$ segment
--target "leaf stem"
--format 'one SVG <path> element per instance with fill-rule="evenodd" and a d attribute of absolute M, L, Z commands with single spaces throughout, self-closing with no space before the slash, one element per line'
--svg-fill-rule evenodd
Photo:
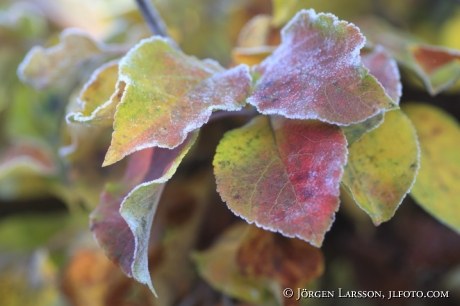
<path fill-rule="evenodd" d="M 169 37 L 165 24 L 163 20 L 153 4 L 152 4 L 150 0 L 135 0 L 148 26 L 153 33 L 160 36 L 167 38 Z"/>

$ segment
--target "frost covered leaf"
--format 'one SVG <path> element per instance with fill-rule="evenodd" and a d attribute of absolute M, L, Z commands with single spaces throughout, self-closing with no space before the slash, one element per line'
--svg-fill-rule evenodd
<path fill-rule="evenodd" d="M 421 161 L 419 173 L 415 184 L 411 191 L 411 195 L 417 202 L 422 207 L 441 222 L 460 233 L 460 142 L 460 125 L 454 118 L 436 107 L 424 104 L 413 104 L 405 104 L 403 109 L 414 125 L 418 135 L 421 149 Z"/>
<path fill-rule="evenodd" d="M 124 90 L 124 82 L 118 82 L 118 61 L 113 61 L 105 64 L 95 71 L 88 82 L 84 86 L 78 99 L 81 109 L 71 113 L 67 116 L 67 120 L 74 122 L 79 122 L 88 123 L 92 125 L 112 126 L 114 115 L 116 111 L 116 107 L 121 100 L 121 97 Z"/>
<path fill-rule="evenodd" d="M 94 57 L 102 54 L 104 47 L 96 42 L 85 33 L 77 29 L 67 29 L 62 32 L 60 39 L 62 41 L 58 45 L 48 48 L 37 46 L 31 49 L 24 60 L 19 67 L 18 74 L 22 81 L 31 85 L 37 89 L 43 89 L 48 88 L 61 79 L 77 66 L 82 63 L 89 60 Z"/>
<path fill-rule="evenodd" d="M 212 247 L 204 251 L 194 253 L 192 257 L 197 267 L 199 275 L 215 289 L 235 298 L 253 303 L 257 303 L 263 305 L 277 305 L 275 298 L 277 292 L 279 295 L 279 287 L 272 288 L 272 283 L 246 277 L 241 273 L 236 260 L 237 253 L 245 237 L 245 235 L 249 229 L 249 225 L 245 224 L 238 224 L 229 228 Z"/>
<path fill-rule="evenodd" d="M 4 152 L 0 156 L 0 178 L 7 175 L 12 171 L 20 171 L 20 168 L 27 168 L 28 170 L 40 175 L 50 176 L 56 173 L 57 169 L 57 165 L 55 161 L 55 158 L 48 148 L 41 144 L 30 142 L 19 142 L 12 145 Z"/>
<path fill-rule="evenodd" d="M 260 75 L 253 94 L 246 100 L 264 114 L 277 114 L 294 119 L 318 119 L 322 121 L 344 125 L 360 122 L 382 111 L 397 107 L 378 82 L 361 63 L 359 52 L 364 45 L 365 39 L 357 27 L 344 21 L 340 21 L 334 16 L 330 14 L 316 13 L 312 10 L 299 12 L 282 30 L 282 43 L 273 54 L 265 59 L 254 71 L 256 75 Z"/>
<path fill-rule="evenodd" d="M 380 83 L 384 88 L 388 96 L 392 99 L 394 103 L 399 104 L 399 101 L 402 94 L 402 86 L 400 80 L 400 74 L 397 65 L 396 61 L 392 58 L 389 55 L 382 46 L 376 46 L 375 49 L 368 53 L 364 54 L 361 58 L 363 64 L 369 71 Z"/>
<path fill-rule="evenodd" d="M 339 204 L 339 186 L 344 164 L 346 163 L 346 141 L 342 131 L 336 126 L 312 120 L 291 120 L 278 116 L 273 117 L 259 116 L 243 127 L 227 133 L 219 144 L 213 163 L 218 192 L 231 210 L 249 222 L 264 228 L 279 232 L 288 237 L 296 237 L 308 241 L 316 246 L 321 246 L 325 233 L 330 227 Z"/>
<path fill-rule="evenodd" d="M 304 287 L 310 282 L 318 277 L 323 273 L 324 267 L 324 260 L 321 251 L 302 240 L 286 238 L 277 233 L 275 233 L 261 229 L 251 225 L 245 237 L 241 244 L 237 254 L 237 262 L 242 274 L 251 278 L 276 280 L 279 284 L 281 288 L 293 288 Z"/>
<path fill-rule="evenodd" d="M 383 86 L 388 96 L 392 99 L 395 104 L 398 104 L 402 93 L 402 89 L 399 71 L 396 63 L 381 46 L 377 46 L 372 52 L 363 55 L 361 59 L 363 64 L 369 71 Z M 376 128 L 383 122 L 384 118 L 383 113 L 380 113 L 375 116 L 367 119 L 363 122 L 343 127 L 347 139 L 349 147 L 356 141 L 360 139 L 364 134 Z"/>
<path fill-rule="evenodd" d="M 455 50 L 421 43 L 418 39 L 392 27 L 384 21 L 376 18 L 366 18 L 358 22 L 358 24 L 367 38 L 373 43 L 382 45 L 400 64 L 412 71 L 422 80 L 431 95 L 435 95 L 449 88 L 460 79 L 460 52 Z"/>
<path fill-rule="evenodd" d="M 415 180 L 419 166 L 419 150 L 415 131 L 409 119 L 398 109 L 385 114 L 385 121 L 376 129 L 366 134 L 349 148 L 348 160 L 343 177 L 343 181 L 359 206 L 370 215 L 374 223 L 378 225 L 390 219 L 394 214 L 399 205 L 410 190 Z"/>
<path fill-rule="evenodd" d="M 152 222 L 161 193 L 165 182 L 169 180 L 176 170 L 181 161 L 196 139 L 196 132 L 189 135 L 183 143 L 174 149 L 152 148 L 141 150 L 132 155 L 129 161 L 124 178 L 119 184 L 109 184 L 101 197 L 101 202 L 91 216 L 91 228 L 99 244 L 104 250 L 107 256 L 119 266 L 125 274 L 148 286 L 155 294 L 150 277 L 147 259 L 148 244 Z"/>
<path fill-rule="evenodd" d="M 109 165 L 118 161 L 127 155 L 144 148 L 155 147 L 174 148 L 183 142 L 188 133 L 199 128 L 207 122 L 213 110 L 223 110 L 232 111 L 241 109 L 245 104 L 245 100 L 250 91 L 251 79 L 247 65 L 241 65 L 226 71 L 214 61 L 201 61 L 193 57 L 188 56 L 177 50 L 166 40 L 157 37 L 153 37 L 142 41 L 120 61 L 119 80 L 127 84 L 115 116 L 114 130 L 111 147 L 107 153 L 104 165 Z"/>

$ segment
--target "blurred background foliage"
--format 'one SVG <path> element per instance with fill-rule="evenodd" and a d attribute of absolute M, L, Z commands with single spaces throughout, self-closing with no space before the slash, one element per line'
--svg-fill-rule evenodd
<path fill-rule="evenodd" d="M 107 168 L 100 167 L 109 143 L 111 130 L 68 126 L 64 119 L 81 87 L 100 62 L 90 62 L 62 76 L 63 81 L 59 86 L 38 92 L 19 81 L 16 70 L 28 51 L 35 45 L 51 46 L 58 42 L 59 33 L 66 27 L 79 27 L 102 42 L 122 44 L 128 48 L 150 35 L 133 0 L 39 0 L 21 1 L 3 0 L 0 4 L 0 300 L 2 305 L 239 305 L 281 303 L 278 288 L 268 281 L 254 284 L 240 275 L 230 277 L 236 268 L 220 262 L 214 269 L 202 265 L 205 258 L 232 256 L 232 244 L 223 243 L 241 226 L 249 228 L 230 212 L 215 191 L 211 165 L 216 146 L 225 131 L 243 125 L 247 118 L 237 116 L 210 123 L 203 129 L 198 146 L 187 157 L 166 189 L 152 228 L 150 257 L 152 278 L 160 297 L 156 300 L 147 288 L 129 279 L 105 257 L 92 238 L 88 226 L 88 215 L 98 204 L 101 191 L 106 183 L 121 176 L 125 165 L 121 163 Z M 341 208 L 321 250 L 325 265 L 321 276 L 308 285 L 308 289 L 335 290 L 340 287 L 346 290 L 449 290 L 449 299 L 428 300 L 398 299 L 390 301 L 343 299 L 302 300 L 304 305 L 460 305 L 460 236 L 428 215 L 407 197 L 392 220 L 376 228 L 368 216 L 343 194 Z M 280 28 L 301 8 L 313 8 L 318 12 L 330 12 L 345 20 L 353 21 L 370 14 L 382 18 L 397 28 L 416 36 L 426 43 L 460 49 L 460 2 L 453 0 L 353 0 L 339 1 L 303 0 L 154 0 L 155 4 L 164 19 L 170 34 L 186 53 L 202 58 L 213 58 L 225 66 L 233 65 L 232 50 L 237 44 L 240 31 L 249 20 L 259 14 L 273 15 L 272 27 Z M 404 74 L 402 103 L 415 100 L 432 103 L 460 119 L 460 96 L 457 89 L 432 97 L 411 76 Z M 299 265 L 299 259 L 283 253 L 280 258 Z"/>

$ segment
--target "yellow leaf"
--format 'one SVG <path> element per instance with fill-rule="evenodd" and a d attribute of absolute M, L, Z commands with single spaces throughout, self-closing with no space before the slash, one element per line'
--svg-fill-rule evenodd
<path fill-rule="evenodd" d="M 385 122 L 376 129 L 366 134 L 358 141 L 353 144 L 349 150 L 348 161 L 342 181 L 348 188 L 358 205 L 369 214 L 376 225 L 388 220 L 393 216 L 399 205 L 414 183 L 419 165 L 419 150 L 414 129 L 407 117 L 398 109 L 385 114 Z"/>
<path fill-rule="evenodd" d="M 452 117 L 436 107 L 424 104 L 417 104 L 413 103 L 404 105 L 403 110 L 412 121 L 417 131 L 419 138 L 421 150 L 421 164 L 419 174 L 416 182 L 411 192 L 411 194 L 418 203 L 422 207 L 440 221 L 460 233 L 460 141 L 460 127 L 458 122 Z"/>

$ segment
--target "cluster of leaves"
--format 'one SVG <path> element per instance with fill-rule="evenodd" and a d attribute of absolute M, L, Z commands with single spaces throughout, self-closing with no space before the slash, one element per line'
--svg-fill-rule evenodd
<path fill-rule="evenodd" d="M 273 1 L 274 16 L 258 15 L 248 21 L 239 35 L 231 64 L 225 69 L 217 61 L 186 55 L 171 39 L 154 36 L 134 42 L 120 34 L 103 43 L 76 29 L 63 30 L 56 45 L 32 48 L 26 55 L 17 53 L 15 44 L 26 39 L 29 32 L 20 37 L 22 23 L 42 24 L 41 31 L 30 36 L 49 35 L 44 16 L 28 12 L 0 29 L 0 34 L 13 46 L 0 69 L 0 73 L 19 63 L 18 74 L 21 81 L 38 90 L 40 94 L 11 77 L 5 86 L 14 98 L 1 100 L 7 119 L 1 128 L 7 145 L 0 156 L 1 196 L 13 198 L 44 191 L 60 198 L 74 210 L 79 210 L 80 204 L 91 210 L 90 221 L 91 230 L 105 254 L 124 274 L 149 287 L 156 294 L 152 281 L 159 292 L 159 305 L 170 305 L 178 295 L 190 289 L 194 269 L 217 290 L 242 300 L 265 305 L 289 303 L 280 295 L 284 287 L 303 287 L 323 273 L 324 261 L 320 250 L 326 233 L 333 224 L 343 190 L 378 225 L 391 219 L 408 193 L 429 213 L 455 231 L 460 232 L 460 195 L 457 186 L 460 179 L 460 126 L 454 118 L 434 106 L 418 103 L 407 103 L 399 107 L 402 90 L 398 65 L 434 95 L 455 85 L 460 77 L 460 53 L 454 50 L 424 44 L 379 20 L 368 18 L 349 23 L 331 14 L 305 10 L 303 1 Z M 206 129 L 205 124 L 232 114 L 243 116 L 244 125 L 226 133 L 218 145 L 212 163 L 218 193 L 233 213 L 248 222 L 230 225 L 210 249 L 192 254 L 193 263 L 187 260 L 188 254 L 194 249 L 206 218 L 213 185 L 211 173 L 205 171 L 186 179 L 177 171 L 180 164 L 195 164 L 206 155 L 200 130 Z M 79 291 L 84 278 L 77 272 L 81 265 L 92 265 L 101 272 L 90 275 L 112 280 L 107 287 L 94 289 L 93 298 L 104 302 L 111 298 L 109 288 L 123 287 L 122 298 L 127 299 L 134 294 L 139 301 L 152 299 L 138 283 L 124 283 L 115 270 L 86 239 L 83 247 L 73 254 L 66 273 L 66 292 L 76 304 L 86 304 Z M 35 253 L 44 287 L 53 282 L 44 253 Z M 59 293 L 42 290 L 43 300 L 60 299 Z M 187 49 L 187 40 L 171 31 L 182 47 Z M 170 267 L 182 271 L 184 275 L 170 274 Z M 76 227 L 70 220 L 65 228 Z"/>

